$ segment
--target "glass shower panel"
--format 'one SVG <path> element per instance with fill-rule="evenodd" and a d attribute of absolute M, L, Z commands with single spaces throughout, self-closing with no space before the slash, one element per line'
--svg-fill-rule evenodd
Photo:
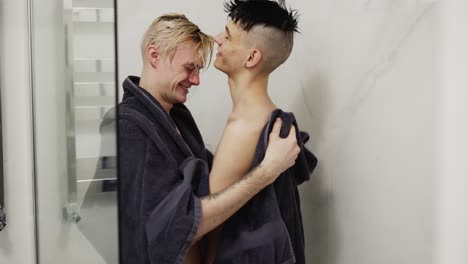
<path fill-rule="evenodd" d="M 5 203 L 4 199 L 5 195 L 4 183 L 3 164 L 3 158 L 2 131 L 2 121 L 1 112 L 0 114 L 0 231 L 1 231 L 5 228 L 6 224 L 6 212 L 4 208 Z M 0 110 L 1 108 L 1 92 L 0 94 Z"/>
<path fill-rule="evenodd" d="M 35 141 L 36 187 L 38 219 L 38 262 L 50 264 L 59 263 L 118 263 L 118 240 L 116 178 L 116 130 L 114 112 L 117 96 L 115 67 L 114 0 L 32 0 L 33 4 L 32 12 L 33 18 L 33 78 Z"/>

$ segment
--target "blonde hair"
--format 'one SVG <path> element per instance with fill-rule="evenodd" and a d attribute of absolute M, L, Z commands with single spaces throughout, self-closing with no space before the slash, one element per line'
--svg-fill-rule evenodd
<path fill-rule="evenodd" d="M 185 15 L 176 13 L 167 13 L 156 18 L 146 31 L 141 42 L 141 52 L 144 59 L 145 55 L 146 49 L 149 45 L 154 45 L 159 49 L 159 53 L 163 56 L 168 56 L 172 60 L 175 54 L 177 47 L 188 42 L 192 41 L 197 44 L 198 57 L 196 63 L 202 67 L 207 67 L 211 62 L 214 43 L 213 37 L 202 32 L 197 25 L 188 20 Z"/>

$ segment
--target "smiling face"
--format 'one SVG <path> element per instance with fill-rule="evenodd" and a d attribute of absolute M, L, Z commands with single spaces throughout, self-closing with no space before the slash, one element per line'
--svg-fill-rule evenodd
<path fill-rule="evenodd" d="M 229 21 L 225 27 L 224 31 L 216 35 L 214 39 L 218 46 L 215 60 L 214 65 L 217 69 L 229 75 L 234 74 L 243 68 L 243 66 L 250 54 L 249 43 L 247 36 L 247 32 L 245 31 L 235 23 Z"/>
<path fill-rule="evenodd" d="M 200 83 L 199 71 L 201 66 L 197 64 L 198 52 L 198 45 L 193 42 L 188 42 L 188 43 L 178 46 L 172 59 L 168 56 L 162 56 L 157 65 L 155 74 L 157 74 L 158 99 L 169 105 L 186 102 L 190 87 L 193 85 L 198 86 Z"/>

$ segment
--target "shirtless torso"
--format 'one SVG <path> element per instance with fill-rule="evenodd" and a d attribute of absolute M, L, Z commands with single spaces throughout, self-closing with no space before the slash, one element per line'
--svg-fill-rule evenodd
<path fill-rule="evenodd" d="M 259 102 L 253 107 L 246 108 L 247 111 L 236 113 L 233 112 L 229 118 L 223 133 L 221 141 L 216 151 L 215 158 L 210 176 L 210 192 L 216 192 L 221 191 L 236 182 L 240 178 L 226 177 L 228 175 L 246 175 L 251 168 L 260 135 L 264 127 L 271 115 L 272 111 L 276 109 L 275 105 L 269 101 L 263 103 Z M 210 264 L 214 262 L 221 229 L 219 228 L 210 234 L 206 255 L 206 264 Z M 225 172 L 235 172 L 232 174 Z"/>
<path fill-rule="evenodd" d="M 251 168 L 257 144 L 261 133 L 272 112 L 276 107 L 271 103 L 264 104 L 257 104 L 255 108 L 251 108 L 246 111 L 238 113 L 232 113 L 229 117 L 220 142 L 216 151 L 210 176 L 210 192 L 212 193 L 221 191 L 240 179 L 232 177 L 226 177 L 226 175 L 246 175 Z M 201 264 L 200 251 L 200 246 L 196 244 L 190 248 L 183 264 Z M 207 258 L 204 263 L 212 263 L 215 255 L 216 245 L 213 244 L 208 247 Z M 215 243 L 216 239 L 209 242 Z"/>
<path fill-rule="evenodd" d="M 229 177 L 225 175 L 245 175 L 250 170 L 254 156 L 256 147 L 261 133 L 272 112 L 275 108 L 274 105 L 270 107 L 266 106 L 250 110 L 243 113 L 232 113 L 229 118 L 223 133 L 221 141 L 216 151 L 212 170 L 210 174 L 210 192 L 216 192 L 221 191 L 235 182 L 239 178 Z"/>

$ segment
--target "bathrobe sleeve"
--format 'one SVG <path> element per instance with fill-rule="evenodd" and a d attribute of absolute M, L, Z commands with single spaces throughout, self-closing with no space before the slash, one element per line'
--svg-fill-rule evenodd
<path fill-rule="evenodd" d="M 205 149 L 206 153 L 207 161 L 209 168 L 210 172 L 211 171 L 213 163 L 214 155 L 207 149 Z"/>

